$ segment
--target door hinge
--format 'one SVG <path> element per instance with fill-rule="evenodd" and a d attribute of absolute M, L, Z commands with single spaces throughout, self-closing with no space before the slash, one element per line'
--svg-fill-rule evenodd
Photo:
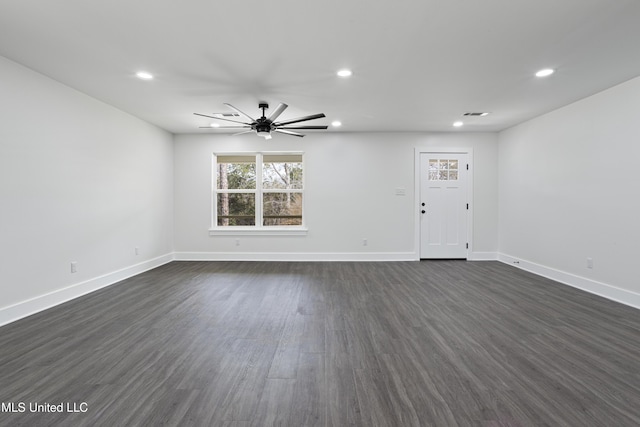
<path fill-rule="evenodd" d="M 466 164 L 466 170 L 469 170 L 469 164 Z"/>
<path fill-rule="evenodd" d="M 466 207 L 467 211 L 469 209 L 469 205 L 467 202 Z"/>
<path fill-rule="evenodd" d="M 469 245 L 467 242 L 466 244 L 466 249 L 470 248 L 469 247 Z"/>

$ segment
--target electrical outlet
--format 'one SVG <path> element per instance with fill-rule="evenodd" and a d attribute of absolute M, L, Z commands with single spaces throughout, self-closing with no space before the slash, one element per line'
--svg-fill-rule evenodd
<path fill-rule="evenodd" d="M 240 245 L 240 240 L 238 239 L 235 240 L 235 245 L 238 246 Z"/>
<path fill-rule="evenodd" d="M 587 268 L 592 269 L 593 269 L 593 259 L 589 257 L 586 261 L 587 261 Z"/>
<path fill-rule="evenodd" d="M 140 250 L 139 247 L 135 247 L 134 249 L 135 255 L 139 255 L 140 254 Z"/>
<path fill-rule="evenodd" d="M 77 262 L 71 262 L 70 267 L 71 274 L 72 273 L 76 273 L 77 271 Z"/>
<path fill-rule="evenodd" d="M 362 245 L 364 246 L 368 246 L 368 241 L 365 237 L 362 241 Z"/>

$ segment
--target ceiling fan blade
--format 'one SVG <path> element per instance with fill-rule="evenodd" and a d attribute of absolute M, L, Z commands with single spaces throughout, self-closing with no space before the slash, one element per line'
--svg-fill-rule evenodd
<path fill-rule="evenodd" d="M 320 114 L 316 114 L 285 121 L 277 123 L 273 123 L 277 126 L 281 126 L 300 122 L 304 121 L 317 119 L 327 117 L 322 113 L 318 113 Z"/>
<path fill-rule="evenodd" d="M 280 103 L 268 118 L 267 120 L 271 121 L 272 122 L 277 119 L 288 106 L 287 104 L 281 103 Z"/>
<path fill-rule="evenodd" d="M 251 123 L 242 122 L 234 120 L 207 115 L 198 113 L 194 113 L 194 115 L 210 118 L 218 120 L 222 120 L 231 122 L 238 123 L 245 125 L 251 125 Z"/>
<path fill-rule="evenodd" d="M 243 116 L 247 118 L 252 122 L 256 122 L 256 120 L 250 116 L 240 110 L 228 103 L 224 103 L 224 105 L 225 105 L 238 113 Z"/>
<path fill-rule="evenodd" d="M 253 132 L 253 130 L 249 130 L 245 131 L 232 134 L 232 136 L 235 136 L 244 134 Z"/>
<path fill-rule="evenodd" d="M 282 130 L 277 128 L 273 130 L 275 131 L 274 132 L 282 133 L 285 134 L 300 137 L 304 137 L 305 135 L 296 132 L 292 132 L 287 130 Z"/>
<path fill-rule="evenodd" d="M 278 129 L 297 130 L 324 130 L 328 129 L 328 126 L 286 126 L 284 127 L 278 127 Z"/>
<path fill-rule="evenodd" d="M 251 126 L 250 125 L 246 125 L 244 126 L 221 126 L 217 127 L 211 126 L 202 126 L 199 128 L 212 129 L 242 129 L 251 128 Z"/>

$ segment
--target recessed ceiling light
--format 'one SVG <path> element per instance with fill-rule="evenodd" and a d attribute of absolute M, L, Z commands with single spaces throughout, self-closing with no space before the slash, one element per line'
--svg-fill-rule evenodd
<path fill-rule="evenodd" d="M 540 70 L 535 74 L 537 78 L 538 77 L 545 77 L 549 76 L 554 73 L 555 70 L 551 69 L 544 69 Z"/>
<path fill-rule="evenodd" d="M 338 71 L 337 74 L 340 77 L 348 77 L 352 76 L 353 72 L 351 70 L 347 69 L 342 69 Z"/>
<path fill-rule="evenodd" d="M 334 121 L 330 124 L 334 127 L 339 127 L 343 124 L 341 122 L 336 120 L 337 121 Z"/>
<path fill-rule="evenodd" d="M 459 127 L 463 126 L 464 123 L 461 121 L 457 121 L 453 123 L 454 128 L 455 127 Z"/>
<path fill-rule="evenodd" d="M 150 80 L 154 78 L 154 77 L 151 73 L 144 71 L 140 71 L 136 73 L 136 75 L 137 77 L 143 80 Z"/>

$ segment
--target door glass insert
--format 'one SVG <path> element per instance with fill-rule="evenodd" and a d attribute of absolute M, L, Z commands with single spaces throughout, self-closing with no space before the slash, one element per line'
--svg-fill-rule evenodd
<path fill-rule="evenodd" d="M 434 181 L 453 181 L 458 180 L 459 173 L 459 164 L 458 160 L 454 159 L 429 159 L 429 180 Z"/>

